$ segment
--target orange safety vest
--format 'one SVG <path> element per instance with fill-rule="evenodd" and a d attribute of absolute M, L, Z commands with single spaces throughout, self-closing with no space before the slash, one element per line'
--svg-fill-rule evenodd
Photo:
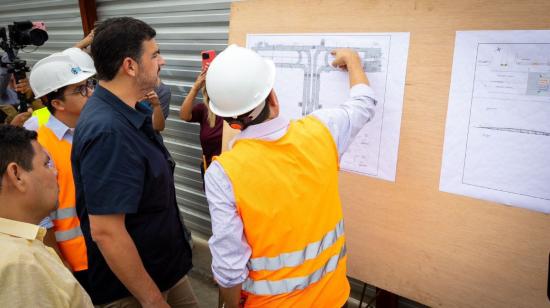
<path fill-rule="evenodd" d="M 346 251 L 341 203 L 338 190 L 338 155 L 334 141 L 326 126 L 311 116 L 290 123 L 287 133 L 277 141 L 249 139 L 237 140 L 232 150 L 224 153 L 216 159 L 222 166 L 233 186 L 237 210 L 243 222 L 245 235 L 252 252 L 248 265 L 249 276 L 242 286 L 248 297 L 244 307 L 342 307 L 346 302 L 351 290 L 346 275 Z"/>
<path fill-rule="evenodd" d="M 88 269 L 87 256 L 87 252 L 75 206 L 75 188 L 74 184 L 70 157 L 71 149 L 71 144 L 63 140 L 59 140 L 55 134 L 47 127 L 43 125 L 38 130 L 38 141 L 49 153 L 56 166 L 59 189 L 59 205 L 57 210 L 51 213 L 57 243 L 64 258 L 70 265 L 73 271 L 81 271 Z"/>

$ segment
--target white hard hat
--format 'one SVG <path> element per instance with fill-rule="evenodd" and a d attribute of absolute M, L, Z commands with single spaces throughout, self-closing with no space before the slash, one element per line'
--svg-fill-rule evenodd
<path fill-rule="evenodd" d="M 231 45 L 223 51 L 211 62 L 206 75 L 206 88 L 209 96 L 210 102 L 209 106 L 213 113 L 222 117 L 235 117 L 246 113 L 257 107 L 266 99 L 273 87 L 275 79 L 275 65 L 271 60 L 265 59 L 252 50 L 235 45 Z"/>
<path fill-rule="evenodd" d="M 94 62 L 90 55 L 81 49 L 76 47 L 72 47 L 62 51 L 63 54 L 67 55 L 73 59 L 73 61 L 77 63 L 83 71 L 91 72 L 96 73 Z"/>
<path fill-rule="evenodd" d="M 94 75 L 96 72 L 91 72 L 83 71 L 77 63 L 70 57 L 61 53 L 55 53 L 37 62 L 32 68 L 29 79 L 30 85 L 35 95 L 36 99 L 65 86 L 78 83 L 87 79 Z"/>

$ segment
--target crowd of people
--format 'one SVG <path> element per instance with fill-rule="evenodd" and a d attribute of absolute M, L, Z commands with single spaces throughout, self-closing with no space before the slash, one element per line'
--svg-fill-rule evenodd
<path fill-rule="evenodd" d="M 102 22 L 82 41 L 74 47 L 48 56 L 34 64 L 28 78 L 16 84 L 4 70 L 2 77 L 4 89 L 0 96 L 5 123 L 0 128 L 0 307 L 198 307 L 200 301 L 193 291 L 188 276 L 192 263 L 190 236 L 179 214 L 174 181 L 175 161 L 165 146 L 160 132 L 164 129 L 171 98 L 170 88 L 160 80 L 160 72 L 165 63 L 155 39 L 156 31 L 145 22 L 130 17 L 116 17 Z M 373 118 L 376 100 L 357 53 L 350 49 L 333 50 L 333 65 L 349 71 L 350 89 L 349 99 L 336 108 L 319 110 L 294 122 L 279 114 L 280 106 L 274 87 L 276 74 L 274 64 L 251 50 L 231 44 L 203 69 L 181 105 L 179 117 L 183 120 L 200 124 L 200 141 L 203 151 L 201 166 L 214 235 L 208 240 L 212 258 L 212 272 L 226 307 L 344 307 L 351 290 L 346 277 L 346 250 L 342 212 L 338 190 L 338 160 L 362 127 Z M 221 153 L 223 121 L 242 131 L 232 140 L 229 151 Z M 34 99 L 32 109 L 18 114 L 13 107 L 17 102 L 15 91 Z M 196 103 L 198 93 L 202 92 L 203 102 Z"/>

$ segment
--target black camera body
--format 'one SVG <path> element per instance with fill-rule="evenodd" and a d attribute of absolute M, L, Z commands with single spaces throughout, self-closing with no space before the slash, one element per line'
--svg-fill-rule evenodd
<path fill-rule="evenodd" d="M 0 27 L 0 48 L 5 51 L 8 57 L 8 61 L 5 62 L 0 60 L 0 66 L 8 68 L 8 73 L 13 73 L 17 83 L 22 79 L 26 78 L 26 72 L 29 72 L 30 70 L 25 61 L 17 57 L 18 50 L 22 49 L 29 45 L 41 46 L 49 39 L 43 22 L 21 21 L 23 22 L 13 22 L 13 24 L 8 26 L 6 32 L 6 27 Z M 17 94 L 20 102 L 18 110 L 20 112 L 26 112 L 29 101 L 22 92 Z"/>

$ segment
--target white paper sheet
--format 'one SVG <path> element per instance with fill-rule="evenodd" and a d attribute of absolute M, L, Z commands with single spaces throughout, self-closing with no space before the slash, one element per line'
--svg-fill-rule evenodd
<path fill-rule="evenodd" d="M 277 73 L 275 87 L 281 106 L 281 113 L 294 120 L 308 114 L 317 109 L 334 107 L 346 101 L 349 96 L 349 82 L 347 73 L 329 66 L 333 59 L 329 51 L 339 47 L 350 47 L 356 49 L 360 55 L 371 86 L 375 90 L 378 100 L 374 119 L 363 128 L 342 158 L 340 164 L 342 169 L 390 181 L 395 181 L 401 119 L 409 40 L 409 33 L 355 33 L 345 34 L 249 34 L 247 38 L 247 47 L 254 49 L 263 56 L 271 59 L 276 63 Z"/>
<path fill-rule="evenodd" d="M 440 190 L 543 212 L 550 213 L 550 31 L 469 31 L 457 32 L 446 126 L 445 139 L 440 185 Z"/>

